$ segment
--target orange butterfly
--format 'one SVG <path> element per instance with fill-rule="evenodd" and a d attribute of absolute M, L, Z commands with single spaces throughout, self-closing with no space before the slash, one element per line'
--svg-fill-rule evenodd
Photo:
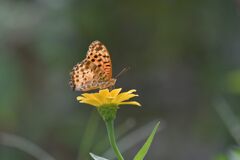
<path fill-rule="evenodd" d="M 110 56 L 108 51 L 106 47 L 99 41 L 95 41 L 90 44 L 86 57 L 82 62 L 75 65 L 70 73 L 71 78 L 69 83 L 72 89 L 78 91 L 88 91 L 96 89 L 103 89 L 108 88 L 115 85 L 116 81 L 116 79 L 112 78 L 112 65 Z"/>

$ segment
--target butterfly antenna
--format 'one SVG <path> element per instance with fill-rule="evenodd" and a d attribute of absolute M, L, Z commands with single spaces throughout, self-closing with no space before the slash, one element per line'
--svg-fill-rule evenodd
<path fill-rule="evenodd" d="M 130 70 L 130 67 L 127 67 L 123 68 L 121 72 L 120 72 L 114 77 L 117 78 L 125 73 Z"/>

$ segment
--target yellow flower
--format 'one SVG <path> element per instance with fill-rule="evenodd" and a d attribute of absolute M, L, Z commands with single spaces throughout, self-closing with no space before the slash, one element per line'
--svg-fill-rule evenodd
<path fill-rule="evenodd" d="M 137 91 L 135 90 L 128 90 L 130 91 L 120 93 L 122 89 L 120 88 L 110 91 L 107 89 L 100 90 L 98 93 L 84 93 L 80 96 L 77 97 L 77 100 L 81 103 L 89 104 L 98 108 L 101 107 L 110 106 L 114 106 L 118 107 L 120 105 L 132 105 L 141 106 L 141 104 L 135 101 L 126 101 L 129 100 L 131 98 L 138 96 L 137 94 L 132 94 Z"/>

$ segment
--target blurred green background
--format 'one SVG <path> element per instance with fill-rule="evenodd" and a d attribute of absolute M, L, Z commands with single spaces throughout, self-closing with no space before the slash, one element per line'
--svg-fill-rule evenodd
<path fill-rule="evenodd" d="M 24 151 L 33 148 L 34 143 L 58 160 L 90 159 L 88 152 L 92 152 L 109 158 L 113 156 L 109 148 L 104 124 L 92 107 L 77 102 L 76 97 L 81 93 L 72 91 L 68 85 L 69 73 L 74 65 L 84 58 L 89 44 L 95 40 L 100 40 L 105 44 L 110 52 L 113 63 L 113 75 L 117 74 L 125 67 L 131 67 L 130 71 L 118 78 L 116 87 L 122 87 L 125 91 L 133 88 L 138 90 L 139 100 L 142 104 L 142 108 L 128 107 L 123 107 L 119 110 L 116 123 L 120 146 L 126 159 L 131 159 L 141 146 L 157 120 L 161 120 L 161 127 L 149 152 L 146 159 L 157 160 L 210 160 L 236 146 L 240 145 L 240 124 L 238 118 L 240 114 L 239 101 L 240 89 L 240 0 L 168 0 L 150 1 L 138 0 L 108 1 L 92 0 L 88 1 L 72 0 L 0 0 L 0 7 L 0 160 L 32 160 L 37 159 Z M 24 144 L 29 141 L 29 145 Z"/>

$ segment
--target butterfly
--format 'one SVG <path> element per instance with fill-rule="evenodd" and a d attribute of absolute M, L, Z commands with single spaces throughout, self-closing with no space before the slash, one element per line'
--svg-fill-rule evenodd
<path fill-rule="evenodd" d="M 116 79 L 112 77 L 112 65 L 110 55 L 106 47 L 99 41 L 93 41 L 90 45 L 86 55 L 86 57 L 82 62 L 75 65 L 70 73 L 70 81 L 69 83 L 71 88 L 75 91 L 88 91 L 98 89 L 103 89 L 111 87 L 115 85 L 116 81 Z"/>

